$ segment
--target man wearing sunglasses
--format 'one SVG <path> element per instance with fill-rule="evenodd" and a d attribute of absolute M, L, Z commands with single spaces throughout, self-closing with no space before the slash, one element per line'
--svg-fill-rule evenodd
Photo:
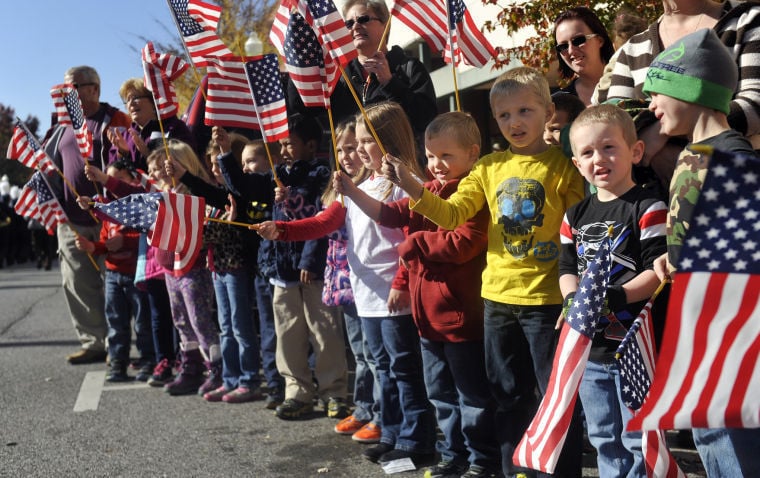
<path fill-rule="evenodd" d="M 84 175 L 84 165 L 90 164 L 105 170 L 111 145 L 105 131 L 110 127 L 128 127 L 131 121 L 127 115 L 109 104 L 100 102 L 100 79 L 96 70 L 88 66 L 81 66 L 68 69 L 64 76 L 64 83 L 72 84 L 79 94 L 88 129 L 92 136 L 93 148 L 93 158 L 82 158 L 73 129 L 70 125 L 55 125 L 46 133 L 45 151 L 62 172 L 67 181 L 73 187 L 65 187 L 59 176 L 47 177 L 70 223 L 58 225 L 57 231 L 64 296 L 81 346 L 80 350 L 66 357 L 70 364 L 81 364 L 105 361 L 105 341 L 107 328 L 104 313 L 104 296 L 101 272 L 103 267 L 101 258 L 98 271 L 86 253 L 78 250 L 75 245 L 76 237 L 80 235 L 92 241 L 98 241 L 101 227 L 89 214 L 76 205 L 77 194 L 92 197 L 101 193 Z"/>
<path fill-rule="evenodd" d="M 421 138 L 427 125 L 437 114 L 436 97 L 432 81 L 424 65 L 417 59 L 407 56 L 400 47 L 395 46 L 390 49 L 381 42 L 390 14 L 384 0 L 348 0 L 344 5 L 342 11 L 346 26 L 350 32 L 359 57 L 348 64 L 345 71 L 364 106 L 388 100 L 399 103 L 406 112 L 417 137 Z M 341 78 L 331 97 L 331 104 L 336 123 L 351 118 L 360 112 L 346 82 Z M 289 113 L 299 112 L 326 117 L 324 109 L 319 108 L 309 112 L 304 106 L 291 80 L 289 84 L 288 105 Z"/>

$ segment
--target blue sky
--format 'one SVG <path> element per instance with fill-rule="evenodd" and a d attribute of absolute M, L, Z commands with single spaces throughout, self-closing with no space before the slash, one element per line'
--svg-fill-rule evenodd
<path fill-rule="evenodd" d="M 122 82 L 131 77 L 143 77 L 139 50 L 145 43 L 138 37 L 143 36 L 155 42 L 178 43 L 179 39 L 166 0 L 20 0 L 6 4 L 0 17 L 0 43 L 4 51 L 0 75 L 0 103 L 14 108 L 18 117 L 24 119 L 30 114 L 40 118 L 40 136 L 49 126 L 53 104 L 49 92 L 50 87 L 63 81 L 63 74 L 69 67 L 85 64 L 95 67 L 101 76 L 101 100 L 123 108 L 117 91 Z"/>

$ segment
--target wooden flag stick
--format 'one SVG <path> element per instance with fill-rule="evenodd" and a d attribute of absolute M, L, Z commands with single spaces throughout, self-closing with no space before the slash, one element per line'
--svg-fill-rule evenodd
<path fill-rule="evenodd" d="M 389 17 L 386 23 L 383 34 L 379 43 L 378 50 L 378 51 L 382 51 L 386 45 L 387 43 L 387 39 L 388 39 L 392 16 L 390 17 Z"/>
<path fill-rule="evenodd" d="M 250 228 L 255 225 L 251 224 L 233 221 L 229 221 L 221 219 L 210 217 L 206 217 L 205 220 L 208 221 L 220 223 L 224 224 L 228 224 L 238 226 L 249 228 Z"/>
<path fill-rule="evenodd" d="M 366 113 L 366 111 L 355 90 L 342 65 L 338 64 L 343 78 L 347 84 L 352 94 L 371 133 L 382 153 L 384 157 L 387 153 L 374 128 Z"/>

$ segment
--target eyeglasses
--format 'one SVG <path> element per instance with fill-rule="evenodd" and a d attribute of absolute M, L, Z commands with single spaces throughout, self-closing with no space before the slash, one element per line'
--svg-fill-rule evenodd
<path fill-rule="evenodd" d="M 150 96 L 143 95 L 141 96 L 131 96 L 127 98 L 124 102 L 125 105 L 130 103 L 142 101 L 140 100 L 150 98 Z"/>
<path fill-rule="evenodd" d="M 356 19 L 350 19 L 345 21 L 346 28 L 350 30 L 357 23 L 363 25 L 373 20 L 380 21 L 382 20 L 377 17 L 372 17 L 369 15 L 362 15 L 360 16 L 354 18 Z"/>
<path fill-rule="evenodd" d="M 558 54 L 563 54 L 567 52 L 571 43 L 575 48 L 583 46 L 589 39 L 599 36 L 598 34 L 592 33 L 593 34 L 580 35 L 572 38 L 569 43 L 564 43 L 558 44 L 554 47 Z"/>
<path fill-rule="evenodd" d="M 86 83 L 74 83 L 72 84 L 75 89 L 79 89 L 80 87 L 96 85 L 99 83 L 92 82 L 88 82 Z"/>

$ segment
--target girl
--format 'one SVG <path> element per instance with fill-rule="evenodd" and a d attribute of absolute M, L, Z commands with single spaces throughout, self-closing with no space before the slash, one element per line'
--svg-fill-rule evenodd
<path fill-rule="evenodd" d="M 346 197 L 344 206 L 337 199 L 320 215 L 299 221 L 262 223 L 258 231 L 264 238 L 284 240 L 304 240 L 320 237 L 345 225 L 347 233 L 347 257 L 350 268 L 350 280 L 357 310 L 371 353 L 375 360 L 381 389 L 380 399 L 382 435 L 379 444 L 362 453 L 369 461 L 384 463 L 408 457 L 419 467 L 432 458 L 434 431 L 433 417 L 426 398 L 420 359 L 419 338 L 411 315 L 409 293 L 406 284 L 394 280 L 400 259 L 395 249 L 404 238 L 404 231 L 379 227 Z M 414 137 L 406 115 L 399 105 L 387 101 L 367 109 L 366 113 L 383 145 L 418 176 L 422 174 L 416 161 Z M 357 151 L 366 171 L 354 178 L 360 188 L 374 198 L 387 202 L 397 200 L 406 195 L 378 172 L 384 156 L 363 117 L 358 116 L 356 125 Z"/>
<path fill-rule="evenodd" d="M 174 324 L 180 335 L 181 362 L 180 371 L 174 381 L 165 385 L 165 391 L 172 395 L 198 393 L 202 395 L 221 386 L 221 362 L 220 341 L 216 326 L 212 318 L 213 302 L 211 275 L 202 258 L 206 256 L 205 245 L 191 270 L 182 276 L 176 277 L 172 272 L 174 253 L 161 250 L 157 250 L 157 260 L 166 270 L 165 277 Z M 184 169 L 206 181 L 210 181 L 208 174 L 190 146 L 177 140 L 168 140 L 168 147 L 171 160 L 176 162 Z M 165 171 L 165 149 L 158 149 L 148 156 L 148 171 L 152 178 L 161 184 L 164 190 L 171 189 L 171 181 Z M 187 194 L 189 189 L 184 185 L 178 184 L 172 189 L 176 192 Z M 204 378 L 204 357 L 208 371 L 208 378 Z"/>

